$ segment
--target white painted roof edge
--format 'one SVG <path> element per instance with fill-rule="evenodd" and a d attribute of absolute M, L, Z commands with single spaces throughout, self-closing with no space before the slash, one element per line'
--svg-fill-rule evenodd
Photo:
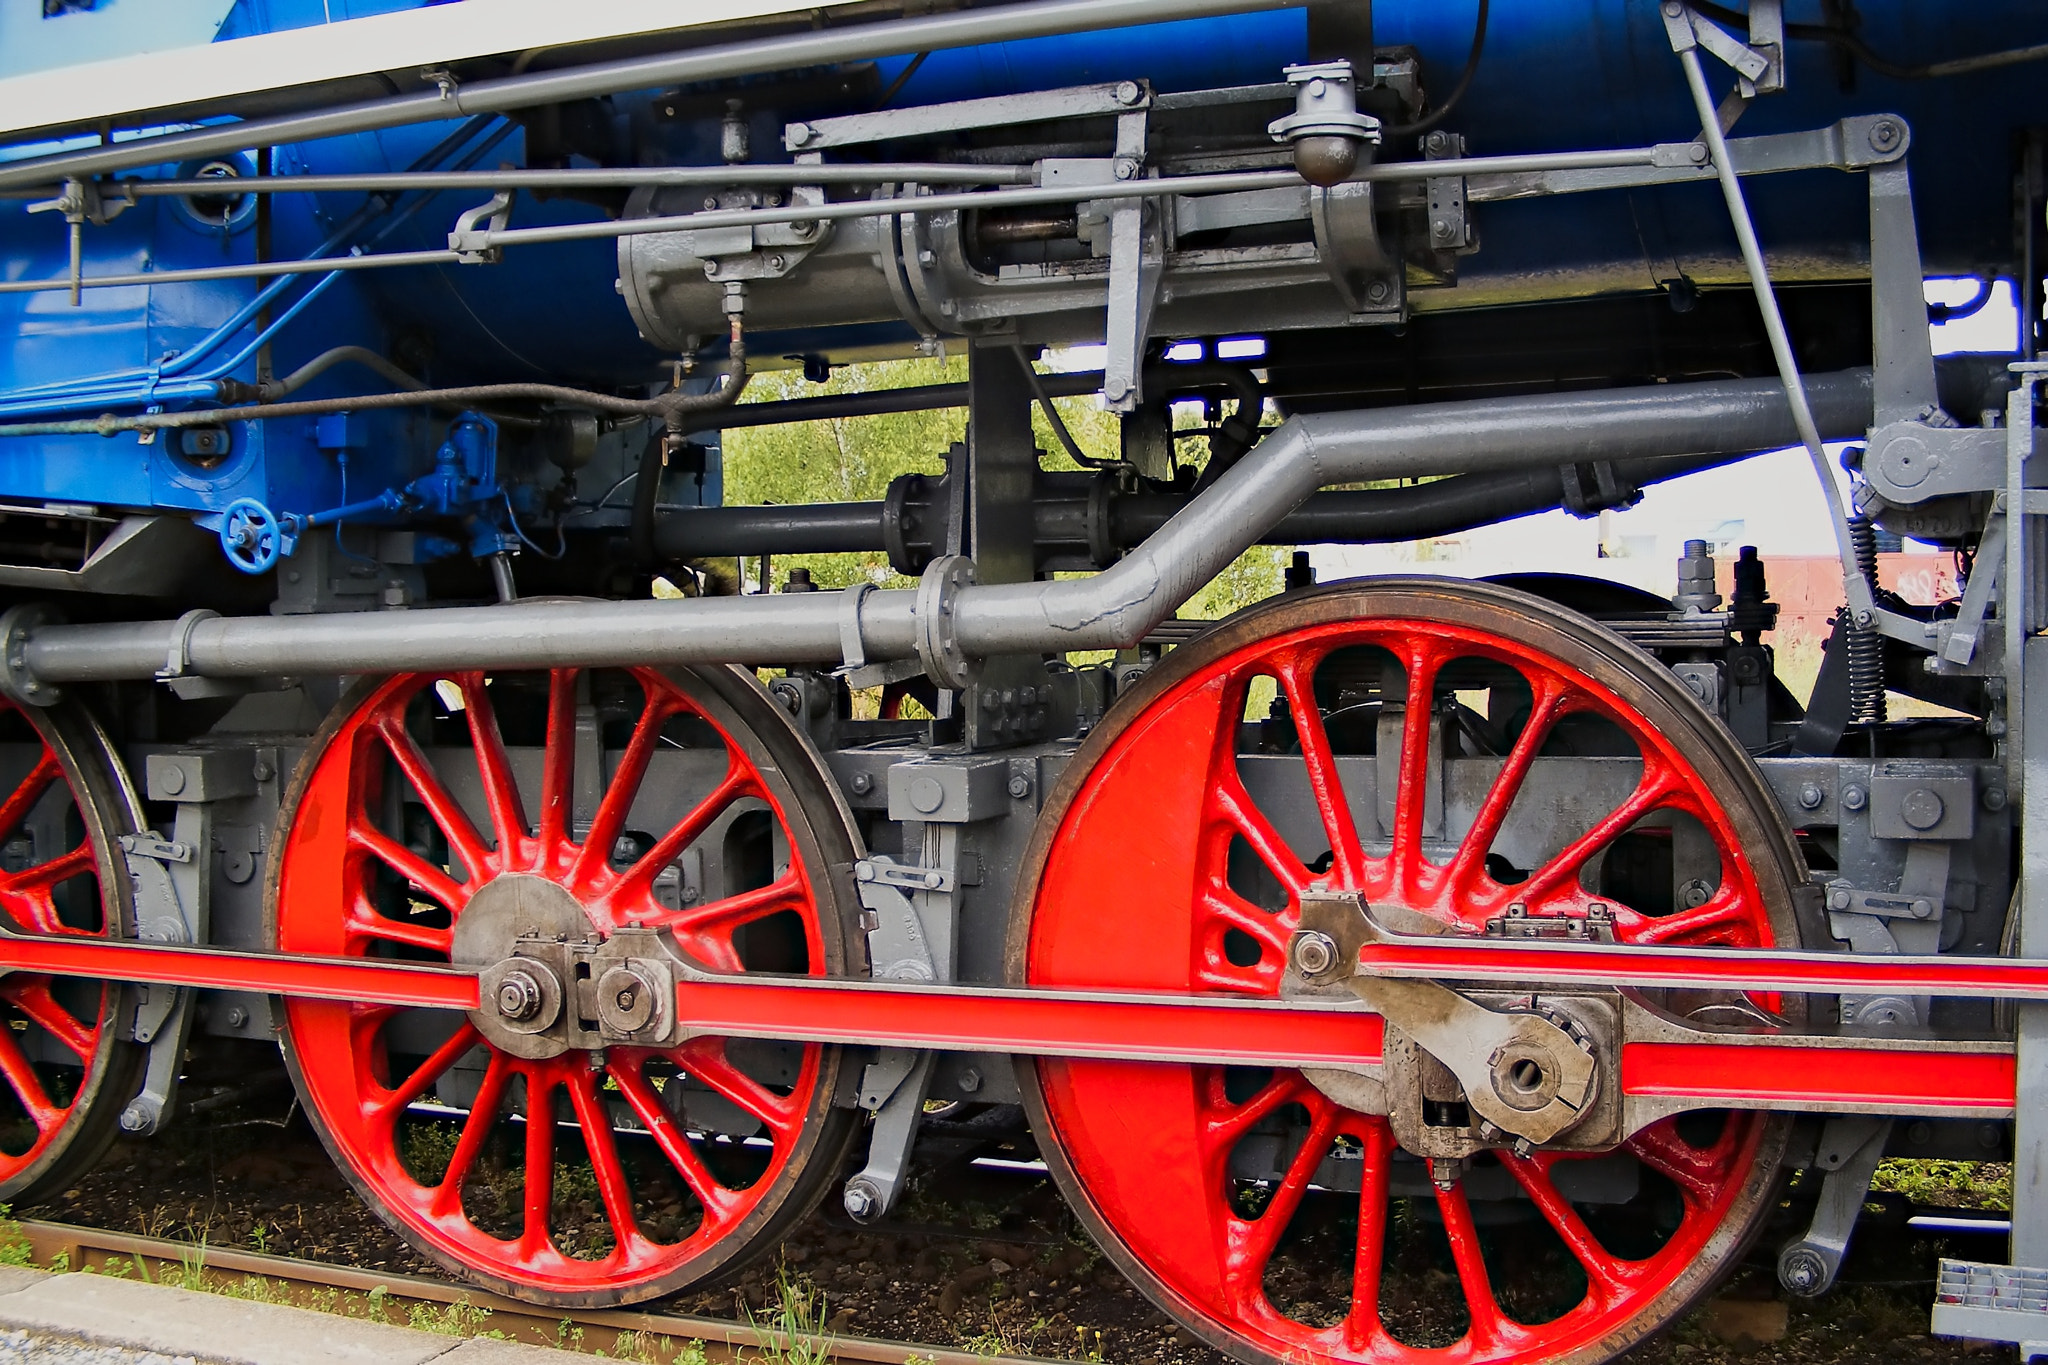
<path fill-rule="evenodd" d="M 555 0 L 460 0 L 450 3 L 165 51 L 54 68 L 0 80 L 0 134 L 85 125 L 150 111 L 195 106 L 243 95 L 380 72 L 432 66 L 462 59 L 686 28 L 817 8 L 848 0 L 588 0 L 574 5 Z"/>

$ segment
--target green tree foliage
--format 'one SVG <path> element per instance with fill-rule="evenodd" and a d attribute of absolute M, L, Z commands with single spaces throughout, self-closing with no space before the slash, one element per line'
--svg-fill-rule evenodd
<path fill-rule="evenodd" d="M 951 409 L 729 430 L 723 439 L 725 496 L 730 505 L 763 505 L 882 500 L 895 477 L 910 472 L 942 474 L 947 447 L 965 439 L 966 411 Z M 839 366 L 824 385 L 811 384 L 796 369 L 769 371 L 755 376 L 743 401 L 764 402 L 966 381 L 966 359 L 957 357 Z M 1180 611 L 1188 618 L 1216 619 L 1278 592 L 1288 552 L 1274 547 L 1255 547 L 1231 565 Z M 772 577 L 780 584 L 791 568 L 807 568 L 820 588 L 839 588 L 863 579 L 881 586 L 909 586 L 911 581 L 893 573 L 884 554 L 876 553 L 785 556 L 772 561 Z M 1082 451 L 1101 459 L 1116 454 L 1119 439 L 1118 419 L 1091 396 L 1054 400 L 1065 424 Z M 1042 413 L 1034 412 L 1034 430 L 1046 469 L 1075 469 Z M 1201 449 L 1200 442 L 1183 443 L 1183 458 Z M 751 562 L 745 570 L 750 580 L 759 569 Z"/>

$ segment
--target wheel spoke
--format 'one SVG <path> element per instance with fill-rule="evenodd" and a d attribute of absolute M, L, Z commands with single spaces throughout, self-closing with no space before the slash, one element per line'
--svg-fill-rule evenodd
<path fill-rule="evenodd" d="M 1210 795 L 1211 818 L 1220 820 L 1242 837 L 1269 870 L 1295 898 L 1307 887 L 1312 879 L 1302 861 L 1256 805 L 1233 771 L 1218 776 Z"/>
<path fill-rule="evenodd" d="M 1561 681 L 1544 671 L 1529 679 L 1534 696 L 1531 714 L 1490 786 L 1472 823 L 1451 862 L 1445 866 L 1440 883 L 1456 891 L 1467 889 L 1481 870 L 1545 740 L 1565 711 L 1568 695 Z"/>
<path fill-rule="evenodd" d="M 1257 1219 L 1251 1220 L 1232 1219 L 1231 1238 L 1225 1253 L 1226 1277 L 1239 1303 L 1249 1305 L 1264 1297 L 1263 1278 L 1277 1244 L 1294 1216 L 1336 1134 L 1336 1112 L 1326 1101 L 1318 1108 L 1309 1131 Z"/>
<path fill-rule="evenodd" d="M 365 1107 L 381 1122 L 395 1123 L 398 1115 L 405 1107 L 419 1099 L 464 1055 L 479 1043 L 481 1037 L 466 1019 L 454 1034 L 416 1067 L 400 1085 L 366 1101 Z"/>
<path fill-rule="evenodd" d="M 1598 853 L 1642 818 L 1669 800 L 1676 789 L 1676 778 L 1662 764 L 1646 757 L 1643 775 L 1631 794 L 1586 832 L 1534 872 L 1527 881 L 1514 888 L 1515 897 L 1533 906 L 1561 887 L 1573 883 L 1584 866 Z"/>
<path fill-rule="evenodd" d="M 375 730 L 432 819 L 448 841 L 452 852 L 462 865 L 469 881 L 479 881 L 487 875 L 488 853 L 471 820 L 451 794 L 398 717 L 382 716 Z"/>
<path fill-rule="evenodd" d="M 785 910 L 802 907 L 804 900 L 804 887 L 797 873 L 790 871 L 768 885 L 673 911 L 656 907 L 648 922 L 671 929 L 678 937 L 716 936 L 729 940 L 734 931 L 746 924 Z"/>
<path fill-rule="evenodd" d="M 1406 660 L 1406 690 L 1390 855 L 1391 885 L 1397 893 L 1406 890 L 1418 881 L 1424 862 L 1421 846 L 1431 758 L 1430 737 L 1435 682 L 1448 651 L 1448 646 L 1426 635 L 1413 642 Z"/>
<path fill-rule="evenodd" d="M 1508 1333 L 1508 1322 L 1494 1295 L 1481 1250 L 1477 1231 L 1462 1184 L 1455 1184 L 1449 1189 L 1437 1188 L 1436 1197 L 1470 1318 L 1470 1337 L 1473 1345 L 1482 1349 L 1495 1349 Z"/>
<path fill-rule="evenodd" d="M 1733 884 L 1723 884 L 1702 906 L 1661 917 L 1644 917 L 1627 939 L 1634 944 L 1667 944 L 1679 941 L 1703 942 L 1729 938 L 1745 946 L 1754 941 L 1753 925 L 1755 912 L 1746 895 Z"/>
<path fill-rule="evenodd" d="M 61 768 L 53 752 L 46 747 L 27 776 L 0 804 L 0 840 L 4 840 L 15 832 L 52 784 L 62 778 Z"/>
<path fill-rule="evenodd" d="M 459 913 L 468 898 L 468 887 L 454 880 L 448 872 L 429 863 L 422 857 L 363 820 L 351 821 L 349 837 L 353 843 L 383 863 L 392 871 L 452 913 Z"/>
<path fill-rule="evenodd" d="M 738 1205 L 737 1193 L 720 1184 L 697 1155 L 685 1131 L 648 1082 L 638 1064 L 615 1066 L 611 1074 L 634 1112 L 676 1172 L 703 1207 L 708 1221 L 721 1221 Z"/>
<path fill-rule="evenodd" d="M 484 795 L 496 836 L 500 866 L 522 866 L 524 847 L 529 837 L 522 799 L 502 737 L 484 674 L 477 672 L 461 674 L 456 683 L 464 695 L 465 711 Z"/>
<path fill-rule="evenodd" d="M 28 911 L 35 930 L 45 933 L 74 933 L 85 932 L 61 923 L 51 900 L 51 893 L 58 886 L 75 877 L 95 872 L 97 868 L 96 854 L 90 843 L 81 843 L 78 847 L 38 865 L 10 874 L 0 875 L 0 897 L 10 903 L 18 902 Z"/>
<path fill-rule="evenodd" d="M 0 995 L 83 1062 L 89 1061 L 97 1047 L 98 1029 L 96 1025 L 79 1021 L 57 1001 L 52 992 L 49 977 L 17 977 L 0 984 Z"/>
<path fill-rule="evenodd" d="M 628 1261 L 647 1241 L 634 1214 L 632 1192 L 618 1152 L 608 1113 L 596 1092 L 594 1074 L 586 1070 L 575 1076 L 567 1085 L 604 1208 L 613 1231 L 616 1254 Z"/>
<path fill-rule="evenodd" d="M 777 1095 L 738 1069 L 726 1055 L 723 1038 L 703 1037 L 692 1040 L 669 1054 L 674 1063 L 693 1080 L 708 1087 L 763 1122 L 774 1134 L 778 1143 L 790 1137 L 800 1118 L 795 1100 Z"/>
<path fill-rule="evenodd" d="M 511 1067 L 504 1055 L 493 1050 L 445 1171 L 429 1203 L 429 1213 L 436 1218 L 446 1217 L 460 1210 L 462 1187 L 498 1120 Z"/>
<path fill-rule="evenodd" d="M 552 1198 L 555 1118 L 553 1105 L 555 1078 L 543 1066 L 529 1066 L 521 1069 L 526 1082 L 525 1157 L 523 1231 L 518 1243 L 522 1256 L 531 1257 L 553 1248 L 550 1227 Z"/>
<path fill-rule="evenodd" d="M 572 819 L 574 774 L 576 757 L 576 695 L 577 669 L 559 668 L 550 671 L 545 743 L 536 835 L 544 869 L 559 850 L 570 842 L 569 827 Z"/>
<path fill-rule="evenodd" d="M 754 793 L 755 784 L 752 772 L 735 758 L 730 762 L 726 773 L 717 786 L 623 874 L 607 899 L 610 903 L 624 905 L 648 894 L 656 876 L 704 833 L 718 816 L 737 800 Z"/>
<path fill-rule="evenodd" d="M 0 1030 L 0 1073 L 14 1093 L 40 1134 L 47 1134 L 62 1122 L 68 1111 L 52 1101 L 11 1031 Z"/>
<path fill-rule="evenodd" d="M 1672 1121 L 1666 1120 L 1639 1132 L 1628 1140 L 1624 1147 L 1645 1164 L 1676 1184 L 1688 1206 L 1695 1206 L 1712 1200 L 1718 1190 L 1724 1165 L 1715 1149 L 1703 1150 L 1692 1146 L 1679 1137 Z"/>
<path fill-rule="evenodd" d="M 606 788 L 570 874 L 572 884 L 587 885 L 609 871 L 610 853 L 622 832 L 653 755 L 659 745 L 663 728 L 676 711 L 675 707 L 650 695 L 646 700 L 631 737 Z"/>
<path fill-rule="evenodd" d="M 1639 1278 L 1629 1271 L 1632 1264 L 1605 1249 L 1556 1186 L 1552 1176 L 1553 1162 L 1540 1157 L 1527 1159 L 1503 1152 L 1499 1158 L 1586 1272 L 1590 1295 L 1600 1307 L 1617 1301 Z"/>
<path fill-rule="evenodd" d="M 1352 1302 L 1343 1325 L 1345 1344 L 1360 1353 L 1384 1334 L 1379 1315 L 1379 1294 L 1388 1228 L 1388 1198 L 1389 1170 L 1394 1144 L 1391 1131 L 1384 1119 L 1371 1118 L 1349 1131 L 1363 1143 L 1358 1221 L 1358 1234 L 1353 1273 Z"/>
<path fill-rule="evenodd" d="M 1345 792 L 1313 688 L 1314 669 L 1324 656 L 1322 651 L 1290 654 L 1284 661 L 1275 660 L 1275 672 L 1287 698 L 1312 793 L 1319 810 L 1332 853 L 1334 873 L 1342 885 L 1355 888 L 1361 885 L 1364 872 L 1364 854 L 1348 797 Z"/>
<path fill-rule="evenodd" d="M 452 929 L 390 918 L 378 912 L 360 889 L 345 924 L 352 936 L 408 945 L 444 955 L 452 950 Z"/>

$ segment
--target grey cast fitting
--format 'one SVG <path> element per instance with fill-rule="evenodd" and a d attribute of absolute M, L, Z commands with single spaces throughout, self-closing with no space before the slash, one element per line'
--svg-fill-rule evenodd
<path fill-rule="evenodd" d="M 950 603 L 959 648 L 970 657 L 1132 646 L 1315 490 L 1335 484 L 1430 475 L 1489 472 L 1653 455 L 1761 451 L 1797 443 L 1783 387 L 1772 379 L 1660 385 L 1592 393 L 1479 400 L 1293 417 L 1113 567 L 1085 579 L 961 587 Z M 859 653 L 868 661 L 919 657 L 918 589 L 790 594 L 672 600 L 520 604 L 303 617 L 212 618 L 121 624 L 29 624 L 7 645 L 13 672 L 42 684 L 153 677 L 177 654 L 174 671 L 221 678 L 643 663 L 832 664 L 843 660 L 856 613 Z M 1836 439 L 1863 434 L 1873 409 L 1868 368 L 1809 377 L 1809 396 L 1822 434 Z"/>

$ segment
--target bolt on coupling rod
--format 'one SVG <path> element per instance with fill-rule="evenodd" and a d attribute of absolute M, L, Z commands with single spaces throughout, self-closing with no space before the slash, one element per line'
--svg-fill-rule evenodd
<path fill-rule="evenodd" d="M 1783 387 L 1774 379 L 1661 385 L 1591 393 L 1478 400 L 1293 417 L 1111 569 L 1080 580 L 977 585 L 969 560 L 949 555 L 932 563 L 918 588 L 669 600 L 557 602 L 295 617 L 221 617 L 201 610 L 171 621 L 64 625 L 40 605 L 20 606 L 0 617 L 0 687 L 21 700 L 46 705 L 65 683 L 182 676 L 256 677 L 639 664 L 847 664 L 915 658 L 943 685 L 964 686 L 988 655 L 1130 647 L 1318 489 L 1335 484 L 1418 476 L 1492 472 L 1635 457 L 1762 451 L 1798 443 Z M 1818 426 L 1830 439 L 1861 435 L 1872 417 L 1870 370 L 1811 376 L 1808 391 Z"/>

